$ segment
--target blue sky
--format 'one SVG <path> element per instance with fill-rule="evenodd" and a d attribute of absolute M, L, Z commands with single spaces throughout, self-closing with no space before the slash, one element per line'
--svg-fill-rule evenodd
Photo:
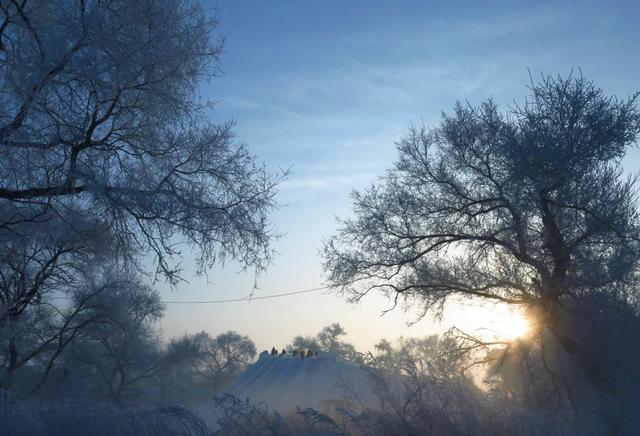
<path fill-rule="evenodd" d="M 258 295 L 321 286 L 323 279 L 318 253 L 322 243 L 336 228 L 335 216 L 350 215 L 349 193 L 372 182 L 390 166 L 396 155 L 395 144 L 412 124 L 437 125 L 441 111 L 448 111 L 458 99 L 475 104 L 490 97 L 503 106 L 525 98 L 529 67 L 535 79 L 541 72 L 565 75 L 578 67 L 608 93 L 624 97 L 640 88 L 640 2 L 534 1 L 441 1 L 260 1 L 220 0 L 207 6 L 217 9 L 221 34 L 227 39 L 221 61 L 223 74 L 202 86 L 202 97 L 217 101 L 212 119 L 236 121 L 236 136 L 272 169 L 292 167 L 292 174 L 280 188 L 279 202 L 284 205 L 272 218 L 284 237 L 274 245 L 279 253 L 272 267 L 260 277 Z M 451 305 L 442 324 L 428 318 L 408 328 L 406 323 L 415 319 L 415 313 L 397 310 L 380 318 L 380 312 L 390 305 L 382 296 L 373 296 L 353 307 L 338 296 L 321 292 L 270 300 L 216 305 L 169 305 L 163 327 L 165 337 L 207 329 L 213 335 L 231 328 L 252 337 L 260 348 L 281 347 L 296 334 L 314 334 L 330 322 L 340 321 L 349 333 L 348 339 L 365 351 L 382 337 L 419 336 L 439 331 L 453 322 L 472 329 L 491 320 L 490 311 Z M 194 300 L 244 297 L 252 290 L 253 274 L 241 274 L 233 263 L 214 270 L 208 280 L 190 276 L 192 262 L 187 255 L 185 265 L 189 280 L 176 291 L 161 290 L 166 299 Z M 628 171 L 640 170 L 636 151 L 625 162 Z"/>

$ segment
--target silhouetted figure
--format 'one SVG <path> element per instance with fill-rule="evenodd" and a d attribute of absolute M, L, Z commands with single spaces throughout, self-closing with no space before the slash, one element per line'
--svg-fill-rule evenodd
<path fill-rule="evenodd" d="M 280 354 L 280 356 L 285 356 L 286 354 L 286 350 L 283 348 Z"/>
<path fill-rule="evenodd" d="M 293 350 L 292 354 L 294 357 L 297 356 L 298 352 L 298 350 Z"/>
<path fill-rule="evenodd" d="M 300 357 L 303 361 L 305 357 L 305 353 L 304 350 L 301 350 L 300 353 Z"/>
<path fill-rule="evenodd" d="M 307 350 L 306 358 L 307 357 L 312 357 L 313 355 L 313 351 L 311 349 Z"/>
<path fill-rule="evenodd" d="M 314 356 L 317 357 L 318 357 L 318 351 L 314 351 Z"/>
<path fill-rule="evenodd" d="M 271 354 L 271 356 L 274 356 L 278 354 L 277 349 L 276 351 L 275 347 L 272 347 Z"/>

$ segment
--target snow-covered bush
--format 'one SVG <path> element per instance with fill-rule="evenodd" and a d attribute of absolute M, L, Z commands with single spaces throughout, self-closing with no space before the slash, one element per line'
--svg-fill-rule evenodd
<path fill-rule="evenodd" d="M 338 422 L 327 415 L 310 408 L 300 409 L 291 412 L 285 416 L 281 415 L 277 410 L 271 410 L 265 403 L 255 404 L 242 401 L 230 394 L 225 394 L 216 398 L 215 403 L 216 410 L 219 416 L 216 435 L 235 436 L 263 435 L 282 436 L 306 435 L 315 436 L 333 436 L 357 434 L 360 433 L 351 433 L 349 426 L 346 422 Z"/>
<path fill-rule="evenodd" d="M 55 405 L 18 401 L 13 401 L 0 407 L 0 435 L 61 436 L 79 436 L 83 435 L 100 436 L 147 436 L 180 435 L 203 436 L 213 435 L 211 431 L 199 417 L 189 410 L 178 407 L 154 409 L 137 408 L 123 409 L 110 403 L 88 402 L 69 402 Z"/>

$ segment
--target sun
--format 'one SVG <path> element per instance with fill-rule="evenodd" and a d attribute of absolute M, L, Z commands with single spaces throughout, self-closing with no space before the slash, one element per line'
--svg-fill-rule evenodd
<path fill-rule="evenodd" d="M 531 324 L 522 311 L 503 305 L 477 305 L 464 307 L 455 316 L 454 324 L 460 326 L 462 330 L 471 333 L 481 336 L 488 340 L 505 341 L 510 341 L 519 338 L 525 337 L 531 330 Z"/>
<path fill-rule="evenodd" d="M 495 322 L 499 328 L 498 331 L 505 339 L 514 339 L 525 336 L 530 331 L 530 324 L 523 314 L 514 312 L 508 314 L 502 315 L 500 319 Z"/>

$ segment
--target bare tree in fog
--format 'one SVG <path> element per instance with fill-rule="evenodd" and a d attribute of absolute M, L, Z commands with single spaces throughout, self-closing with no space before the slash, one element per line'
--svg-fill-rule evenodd
<path fill-rule="evenodd" d="M 111 240 L 107 232 L 92 232 L 87 236 L 73 231 L 79 229 L 96 229 L 95 221 L 68 214 L 63 219 L 51 213 L 42 223 L 25 222 L 13 224 L 10 231 L 0 231 L 0 352 L 2 356 L 0 383 L 10 385 L 15 372 L 26 365 L 33 367 L 34 360 L 41 359 L 55 349 L 45 366 L 49 367 L 64 348 L 90 321 L 80 316 L 86 309 L 87 300 L 82 298 L 69 305 L 57 304 L 76 292 L 97 293 L 109 288 L 113 283 L 90 281 L 90 277 L 104 265 L 107 258 L 114 254 L 109 245 Z"/>
<path fill-rule="evenodd" d="M 337 322 L 324 327 L 315 337 L 307 336 L 298 336 L 294 337 L 291 344 L 286 347 L 288 352 L 292 352 L 297 349 L 302 352 L 310 350 L 334 353 L 342 357 L 355 362 L 359 362 L 362 356 L 358 353 L 353 345 L 341 339 L 347 334 L 346 330 Z"/>
<path fill-rule="evenodd" d="M 158 374 L 158 379 L 162 395 L 166 398 L 198 399 L 205 400 L 210 399 L 212 394 L 217 393 L 236 377 L 252 362 L 256 355 L 255 345 L 251 339 L 234 331 L 227 331 L 214 337 L 203 331 L 192 335 L 187 335 L 171 340 L 167 348 L 170 353 L 188 357 Z M 184 351 L 178 353 L 179 348 Z"/>
<path fill-rule="evenodd" d="M 521 105 L 515 104 L 502 113 L 491 99 L 477 107 L 459 103 L 434 129 L 414 128 L 398 143 L 399 159 L 377 185 L 353 194 L 355 218 L 342 221 L 342 229 L 324 245 L 324 264 L 331 283 L 355 300 L 374 290 L 388 291 L 397 300 L 404 297 L 440 314 L 445 302 L 454 296 L 525 307 L 535 325 L 534 336 L 546 344 L 556 344 L 578 364 L 582 376 L 603 393 L 612 394 L 614 389 L 598 366 L 581 354 L 588 342 L 579 341 L 571 312 L 595 295 L 607 295 L 620 301 L 635 302 L 637 298 L 637 276 L 640 247 L 638 242 L 639 220 L 633 178 L 624 178 L 621 161 L 640 133 L 640 115 L 636 104 L 637 93 L 625 100 L 609 97 L 584 77 L 546 77 L 530 86 L 531 97 Z M 555 382 L 563 377 L 556 373 Z"/>
<path fill-rule="evenodd" d="M 223 383 L 227 383 L 240 373 L 256 356 L 256 350 L 254 342 L 246 336 L 241 335 L 233 331 L 229 331 L 212 338 L 208 333 L 204 332 L 199 333 L 195 337 L 196 342 L 199 346 L 200 355 L 196 363 L 195 370 L 197 374 L 207 380 L 212 386 L 214 391 L 220 389 Z"/>
<path fill-rule="evenodd" d="M 82 333 L 73 343 L 70 352 L 66 353 L 70 367 L 96 374 L 90 382 L 112 399 L 121 400 L 124 395 L 145 383 L 151 386 L 154 377 L 185 360 L 195 358 L 198 350 L 178 340 L 167 348 L 162 346 L 155 323 L 161 319 L 165 308 L 161 301 L 158 293 L 144 284 L 136 274 L 120 271 L 120 281 L 106 292 L 97 293 L 89 291 L 78 292 L 74 297 L 75 306 L 80 306 L 79 302 L 86 301 L 87 308 L 81 317 L 97 320 L 86 325 Z"/>
<path fill-rule="evenodd" d="M 355 421 L 365 434 L 458 434 L 493 433 L 485 428 L 481 429 L 479 417 L 483 411 L 481 392 L 464 371 L 471 357 L 462 353 L 451 353 L 452 338 L 447 335 L 440 337 L 433 335 L 421 339 L 415 338 L 400 338 L 395 344 L 383 339 L 375 345 L 375 353 L 368 353 L 365 361 L 371 385 L 377 397 L 374 404 L 366 405 Z M 357 399 L 357 394 L 353 392 L 352 397 Z"/>
<path fill-rule="evenodd" d="M 316 337 L 298 335 L 294 337 L 291 343 L 285 347 L 287 352 L 292 354 L 294 350 L 313 350 L 318 351 L 322 349 Z"/>
<path fill-rule="evenodd" d="M 274 207 L 274 189 L 280 177 L 269 174 L 242 145 L 234 144 L 230 123 L 215 124 L 207 119 L 209 104 L 195 97 L 198 82 L 213 75 L 222 44 L 212 41 L 211 32 L 216 23 L 207 19 L 200 3 L 186 1 L 36 1 L 2 2 L 0 24 L 0 208 L 11 208 L 12 214 L 3 214 L 0 229 L 7 231 L 23 221 L 42 222 L 52 213 L 64 217 L 67 209 L 100 223 L 93 231 L 111 230 L 123 254 L 133 260 L 140 251 L 152 250 L 159 273 L 175 284 L 179 278 L 179 268 L 171 258 L 180 254 L 176 242 L 184 239 L 196 249 L 200 266 L 204 271 L 218 259 L 234 258 L 247 267 L 263 268 L 272 255 L 268 244 L 274 235 L 266 214 Z M 75 229 L 84 235 L 92 229 Z"/>

